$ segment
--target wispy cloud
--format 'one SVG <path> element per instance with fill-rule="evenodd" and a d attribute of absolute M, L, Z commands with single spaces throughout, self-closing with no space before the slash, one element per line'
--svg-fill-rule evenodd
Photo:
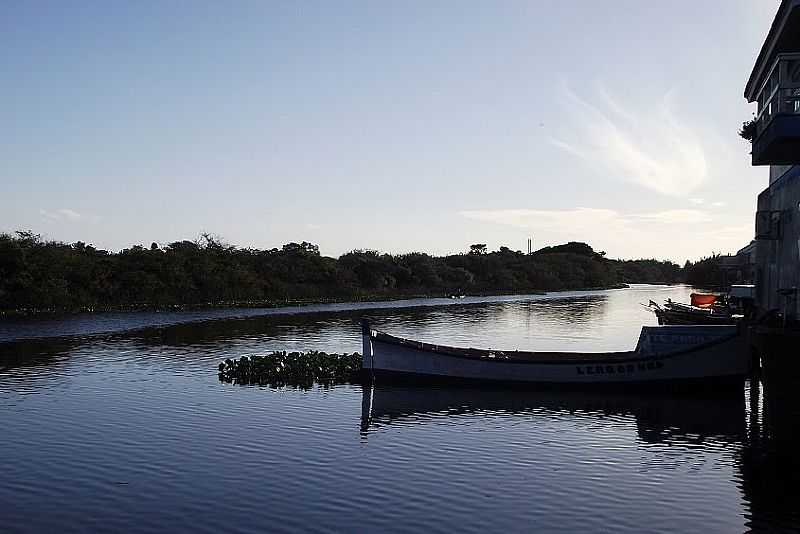
<path fill-rule="evenodd" d="M 673 209 L 663 211 L 648 213 L 631 214 L 628 218 L 650 221 L 668 224 L 695 224 L 712 222 L 713 218 L 705 211 L 694 209 Z"/>
<path fill-rule="evenodd" d="M 76 211 L 68 208 L 62 208 L 54 211 L 49 211 L 44 209 L 40 209 L 39 212 L 45 221 L 55 222 L 58 221 L 77 221 L 81 219 L 82 215 Z"/>
<path fill-rule="evenodd" d="M 614 210 L 578 207 L 574 209 L 566 210 L 501 209 L 497 210 L 474 210 L 460 211 L 461 215 L 469 219 L 524 228 L 548 229 L 569 227 L 577 231 L 586 228 L 600 224 L 619 223 L 621 219 L 618 212 Z"/>
<path fill-rule="evenodd" d="M 674 209 L 650 212 L 623 213 L 612 209 L 579 207 L 563 210 L 511 209 L 461 211 L 460 216 L 471 220 L 523 229 L 530 232 L 539 242 L 556 243 L 571 241 L 583 241 L 619 257 L 670 257 L 676 259 L 698 258 L 713 251 L 734 251 L 748 243 L 752 236 L 752 227 L 747 225 L 729 226 L 722 224 L 708 211 L 697 209 Z M 670 245 L 668 252 L 664 246 L 667 241 Z"/>
<path fill-rule="evenodd" d="M 674 209 L 654 212 L 622 214 L 616 210 L 597 208 L 578 207 L 573 209 L 557 210 L 513 209 L 487 210 L 467 210 L 459 212 L 463 216 L 470 219 L 525 228 L 570 228 L 576 230 L 593 227 L 604 224 L 625 225 L 632 225 L 644 222 L 654 222 L 672 224 L 693 224 L 709 222 L 714 220 L 708 212 L 695 209 Z"/>
<path fill-rule="evenodd" d="M 693 191 L 706 182 L 708 174 L 705 153 L 697 135 L 679 120 L 672 108 L 672 94 L 667 92 L 644 110 L 625 109 L 600 83 L 595 91 L 598 103 L 593 104 L 578 95 L 564 83 L 559 87 L 559 95 L 565 108 L 567 130 L 562 136 L 550 138 L 553 145 L 600 168 L 610 177 L 618 177 L 665 195 L 682 196 Z"/>
<path fill-rule="evenodd" d="M 53 211 L 43 209 L 39 209 L 39 214 L 43 222 L 50 223 L 56 223 L 60 222 L 73 223 L 78 222 L 94 224 L 100 223 L 103 219 L 100 215 L 81 213 L 69 208 L 61 208 Z"/>

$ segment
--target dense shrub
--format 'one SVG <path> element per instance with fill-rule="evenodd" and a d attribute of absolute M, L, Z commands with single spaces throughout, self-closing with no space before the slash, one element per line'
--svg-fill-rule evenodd
<path fill-rule="evenodd" d="M 499 292 L 529 292 L 613 286 L 622 283 L 671 283 L 681 281 L 681 268 L 673 263 L 650 260 L 624 261 L 610 260 L 582 242 L 546 248 L 529 255 L 503 247 L 494 252 L 487 252 L 485 245 L 473 246 L 468 253 L 437 257 L 422 253 L 391 255 L 369 250 L 354 250 L 337 259 L 320 255 L 318 247 L 310 243 L 290 243 L 279 249 L 263 250 L 234 247 L 206 234 L 196 241 L 180 241 L 164 245 L 133 246 L 116 253 L 98 249 L 83 242 L 69 244 L 44 240 L 28 231 L 0 235 L 0 310 L 37 310 L 126 309 L 280 302 L 288 300 L 357 300 L 419 295 L 484 294 Z"/>

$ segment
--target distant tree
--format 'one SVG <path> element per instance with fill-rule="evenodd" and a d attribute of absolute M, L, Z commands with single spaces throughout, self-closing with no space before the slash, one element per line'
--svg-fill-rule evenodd
<path fill-rule="evenodd" d="M 15 232 L 20 245 L 26 247 L 34 246 L 42 243 L 41 235 L 37 234 L 30 230 L 20 230 Z"/>
<path fill-rule="evenodd" d="M 684 275 L 686 283 L 691 285 L 712 287 L 724 284 L 726 279 L 725 274 L 721 267 L 719 254 L 713 254 L 709 257 L 703 258 L 699 261 L 693 263 L 687 262 L 685 269 Z"/>
<path fill-rule="evenodd" d="M 205 232 L 201 234 L 201 235 L 198 241 L 198 245 L 206 249 L 216 251 L 229 251 L 234 249 L 235 247 L 224 242 L 222 237 Z"/>
<path fill-rule="evenodd" d="M 535 254 L 547 254 L 566 253 L 590 256 L 596 255 L 592 247 L 585 243 L 579 242 L 569 242 L 569 243 L 561 245 L 546 247 L 535 252 Z"/>
<path fill-rule="evenodd" d="M 180 305 L 201 305 L 257 301 L 381 298 L 399 296 L 553 290 L 608 286 L 624 282 L 672 283 L 685 278 L 692 283 L 716 282 L 721 277 L 716 256 L 694 263 L 688 262 L 683 269 L 674 263 L 654 260 L 611 261 L 584 243 L 569 243 L 543 249 L 530 256 L 503 247 L 489 255 L 485 244 L 472 244 L 469 253 L 438 257 L 422 253 L 392 255 L 370 250 L 355 250 L 336 259 L 322 256 L 317 245 L 305 241 L 267 250 L 248 248 L 240 249 L 211 234 L 203 234 L 196 240 L 177 241 L 164 245 L 135 245 L 118 252 L 109 252 L 80 241 L 70 244 L 44 240 L 30 230 L 0 235 L 0 310 L 42 310 L 65 311 L 86 309 L 154 307 Z"/>
<path fill-rule="evenodd" d="M 304 241 L 299 244 L 294 242 L 283 245 L 282 251 L 286 253 L 290 253 L 309 254 L 318 255 L 320 254 L 318 245 Z"/>

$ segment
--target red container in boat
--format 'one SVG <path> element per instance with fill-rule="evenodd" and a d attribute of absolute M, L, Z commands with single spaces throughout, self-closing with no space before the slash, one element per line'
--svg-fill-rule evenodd
<path fill-rule="evenodd" d="M 690 295 L 691 299 L 691 305 L 698 307 L 708 307 L 712 306 L 717 301 L 718 295 L 705 294 L 693 293 Z"/>

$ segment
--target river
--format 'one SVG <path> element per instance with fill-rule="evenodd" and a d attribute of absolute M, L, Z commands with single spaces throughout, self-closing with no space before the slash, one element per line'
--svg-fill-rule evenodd
<path fill-rule="evenodd" d="M 430 342 L 514 350 L 626 350 L 634 347 L 642 324 L 655 325 L 654 315 L 639 304 L 668 299 L 688 301 L 690 287 L 634 286 L 629 289 L 553 294 L 327 305 L 298 308 L 161 313 L 95 314 L 0 321 L 0 532 L 196 532 L 389 531 L 686 532 L 790 531 L 800 525 L 795 405 L 755 383 L 748 383 L 738 396 L 669 396 L 658 394 L 507 391 L 500 389 L 346 384 L 308 389 L 243 386 L 219 382 L 215 368 L 222 360 L 277 350 L 360 351 L 359 317 L 369 317 L 377 329 Z"/>

